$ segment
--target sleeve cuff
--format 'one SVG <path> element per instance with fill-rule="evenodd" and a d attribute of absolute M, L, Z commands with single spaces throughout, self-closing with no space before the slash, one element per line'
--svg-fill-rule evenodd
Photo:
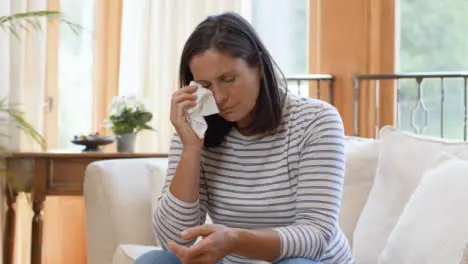
<path fill-rule="evenodd" d="M 273 263 L 275 263 L 287 257 L 289 249 L 288 248 L 292 241 L 289 240 L 292 240 L 291 235 L 287 232 L 289 232 L 287 227 L 280 227 L 278 228 L 274 228 L 273 231 L 274 231 L 278 234 L 280 241 L 280 253 L 278 257 Z"/>

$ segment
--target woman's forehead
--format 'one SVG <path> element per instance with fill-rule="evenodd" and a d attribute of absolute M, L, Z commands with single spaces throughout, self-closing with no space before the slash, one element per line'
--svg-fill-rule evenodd
<path fill-rule="evenodd" d="M 235 58 L 225 53 L 221 53 L 213 50 L 209 50 L 201 54 L 196 55 L 192 58 L 189 64 L 190 70 L 195 77 L 202 79 L 209 79 L 216 78 L 224 74 L 238 71 L 241 66 L 242 68 L 242 59 Z"/>

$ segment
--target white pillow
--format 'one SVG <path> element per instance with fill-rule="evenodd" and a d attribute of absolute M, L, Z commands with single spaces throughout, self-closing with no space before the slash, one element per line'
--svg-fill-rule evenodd
<path fill-rule="evenodd" d="M 468 242 L 465 247 L 464 253 L 461 261 L 460 264 L 468 264 Z"/>
<path fill-rule="evenodd" d="M 355 227 L 369 194 L 373 184 L 374 178 L 376 172 L 380 148 L 380 141 L 368 138 L 350 137 L 346 137 L 345 144 L 346 169 L 344 183 L 342 204 L 339 219 L 340 226 L 352 246 L 353 235 Z"/>
<path fill-rule="evenodd" d="M 381 148 L 377 172 L 372 189 L 354 232 L 353 253 L 358 264 L 376 264 L 391 232 L 399 218 L 404 207 L 418 185 L 423 174 L 430 166 L 434 159 L 444 151 L 468 159 L 468 142 L 457 142 L 439 139 L 435 139 L 414 135 L 388 126 L 381 129 Z"/>
<path fill-rule="evenodd" d="M 435 162 L 434 169 L 429 169 L 424 175 L 421 182 L 408 202 L 390 236 L 379 261 L 380 264 L 412 264 L 416 263 L 433 264 L 460 264 L 465 246 L 468 240 L 468 161 L 459 159 L 447 154 L 442 154 Z"/>
<path fill-rule="evenodd" d="M 152 206 L 151 211 L 153 216 L 156 209 L 158 199 L 161 195 L 161 192 L 165 182 L 167 171 L 167 162 L 169 162 L 165 159 L 163 160 L 159 160 L 152 162 L 146 164 L 147 168 L 149 171 L 149 183 L 151 186 L 152 197 L 151 204 Z"/>

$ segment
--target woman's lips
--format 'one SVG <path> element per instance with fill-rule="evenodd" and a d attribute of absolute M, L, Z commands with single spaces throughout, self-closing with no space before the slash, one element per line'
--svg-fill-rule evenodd
<path fill-rule="evenodd" d="M 225 108 L 221 108 L 220 111 L 221 112 L 223 113 L 227 113 L 232 112 L 233 107 L 229 107 Z"/>

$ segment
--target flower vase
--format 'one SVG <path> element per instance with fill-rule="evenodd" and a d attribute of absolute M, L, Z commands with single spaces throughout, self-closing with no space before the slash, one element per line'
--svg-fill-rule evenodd
<path fill-rule="evenodd" d="M 127 134 L 117 134 L 116 136 L 117 148 L 117 152 L 122 153 L 134 153 L 135 149 L 135 145 L 136 135 L 135 133 L 129 133 Z"/>

